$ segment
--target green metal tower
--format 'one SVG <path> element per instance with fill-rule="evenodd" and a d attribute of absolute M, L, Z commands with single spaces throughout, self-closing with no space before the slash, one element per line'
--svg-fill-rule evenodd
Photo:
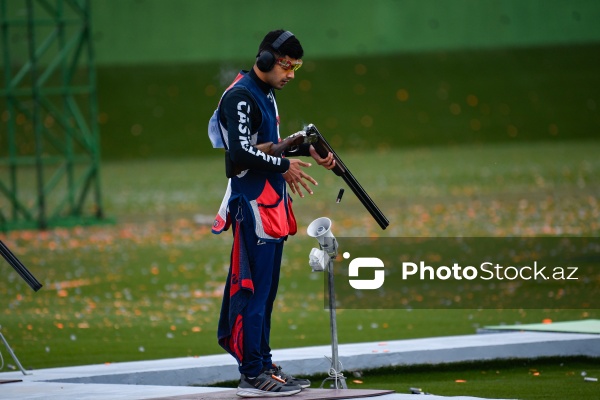
<path fill-rule="evenodd" d="M 104 219 L 101 199 L 99 134 L 97 118 L 96 79 L 90 22 L 90 0 L 0 0 L 0 44 L 3 59 L 2 70 L 3 81 L 0 90 L 0 231 L 100 223 Z"/>

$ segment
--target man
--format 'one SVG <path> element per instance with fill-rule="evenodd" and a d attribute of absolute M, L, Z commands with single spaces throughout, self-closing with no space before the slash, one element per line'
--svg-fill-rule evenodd
<path fill-rule="evenodd" d="M 255 148 L 257 144 L 279 141 L 279 117 L 273 89 L 281 90 L 295 77 L 295 73 L 302 64 L 303 49 L 297 38 L 290 31 L 276 30 L 268 33 L 260 44 L 255 64 L 250 71 L 242 71 L 225 92 L 209 124 L 209 134 L 214 147 L 225 147 L 228 163 L 243 166 L 244 171 L 229 180 L 226 193 L 213 226 L 213 233 L 220 233 L 232 225 L 234 238 L 231 256 L 231 264 L 225 289 L 219 324 L 218 337 L 220 345 L 233 355 L 238 363 L 241 376 L 237 394 L 242 397 L 292 396 L 311 384 L 308 380 L 295 378 L 285 373 L 272 362 L 270 344 L 271 315 L 279 281 L 283 244 L 287 237 L 296 233 L 297 228 L 286 183 L 294 194 L 304 197 L 303 190 L 312 195 L 309 183 L 317 185 L 316 181 L 302 169 L 311 165 L 300 160 L 268 155 Z M 283 156 L 301 155 L 312 156 L 318 164 L 330 169 L 336 165 L 332 154 L 322 159 L 310 145 L 304 143 Z"/>

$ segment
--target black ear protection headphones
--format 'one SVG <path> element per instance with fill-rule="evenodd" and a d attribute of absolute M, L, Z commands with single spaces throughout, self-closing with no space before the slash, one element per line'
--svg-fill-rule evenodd
<path fill-rule="evenodd" d="M 257 58 L 256 63 L 259 70 L 263 72 L 269 72 L 274 67 L 276 60 L 275 54 L 271 51 L 267 50 L 262 50 Z M 285 31 L 271 44 L 272 48 L 277 52 L 279 48 L 285 41 L 294 36 L 290 31 Z"/>

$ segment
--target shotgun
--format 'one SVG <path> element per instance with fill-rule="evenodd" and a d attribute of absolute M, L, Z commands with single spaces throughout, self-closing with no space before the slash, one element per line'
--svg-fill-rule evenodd
<path fill-rule="evenodd" d="M 278 143 L 268 142 L 253 146 L 267 154 L 274 156 L 279 157 L 287 150 L 289 150 L 303 143 L 310 143 L 321 157 L 325 158 L 329 153 L 333 154 L 336 164 L 332 171 L 343 179 L 382 229 L 386 229 L 389 224 L 388 220 L 368 194 L 359 183 L 327 141 L 313 124 L 309 124 L 305 129 L 289 136 Z M 227 150 L 226 153 L 226 175 L 229 179 L 237 175 L 247 168 L 233 163 Z"/>

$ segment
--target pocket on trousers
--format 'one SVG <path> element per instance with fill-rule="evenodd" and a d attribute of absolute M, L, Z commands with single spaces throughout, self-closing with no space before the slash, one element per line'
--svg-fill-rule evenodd
<path fill-rule="evenodd" d="M 279 238 L 288 235 L 290 230 L 285 204 L 282 199 L 273 188 L 267 180 L 264 189 L 260 196 L 256 199 L 260 216 L 264 231 L 268 235 L 275 238 Z"/>

